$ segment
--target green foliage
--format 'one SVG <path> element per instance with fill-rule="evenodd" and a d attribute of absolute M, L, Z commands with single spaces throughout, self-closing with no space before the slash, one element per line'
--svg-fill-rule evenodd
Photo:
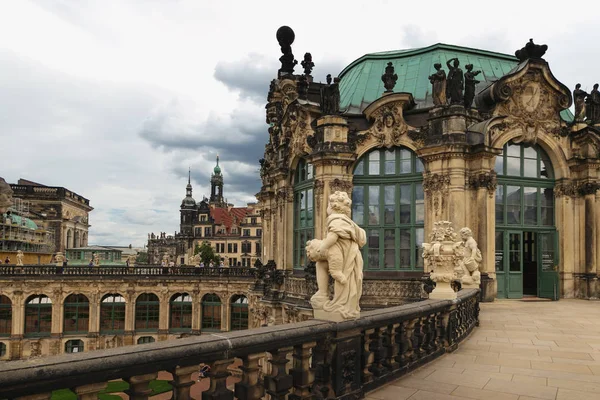
<path fill-rule="evenodd" d="M 217 265 L 219 264 L 220 260 L 220 256 L 215 253 L 213 249 L 208 242 L 203 242 L 202 245 L 196 245 L 194 252 L 195 255 L 200 253 L 200 258 L 203 263 L 207 266 L 211 261 Z"/>
<path fill-rule="evenodd" d="M 99 392 L 98 397 L 101 400 L 122 400 L 120 396 L 112 394 L 110 393 L 120 393 L 130 388 L 127 382 L 121 380 L 119 381 L 114 381 L 108 382 L 107 386 L 103 391 Z M 150 396 L 152 396 L 172 390 L 172 386 L 165 380 L 154 380 L 149 383 L 149 388 L 153 390 Z M 75 393 L 69 389 L 60 389 L 52 392 L 51 400 L 77 400 L 77 397 Z"/>
<path fill-rule="evenodd" d="M 136 263 L 143 264 L 147 264 L 148 262 L 148 253 L 146 252 L 139 252 L 137 255 L 136 259 Z"/>

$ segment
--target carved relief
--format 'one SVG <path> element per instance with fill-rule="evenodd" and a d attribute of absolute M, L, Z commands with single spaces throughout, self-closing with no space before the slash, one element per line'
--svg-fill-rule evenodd
<path fill-rule="evenodd" d="M 324 186 L 324 182 L 320 180 L 316 179 L 315 178 L 314 185 L 314 197 L 316 213 L 318 215 L 320 211 L 321 202 L 323 193 Z"/>
<path fill-rule="evenodd" d="M 491 171 L 488 173 L 484 173 L 474 174 L 468 175 L 467 180 L 467 187 L 471 189 L 476 190 L 483 188 L 487 189 L 489 198 L 493 198 L 495 194 L 497 186 L 497 175 L 495 171 Z"/>
<path fill-rule="evenodd" d="M 41 351 L 41 342 L 40 340 L 30 341 L 30 357 L 37 357 L 41 356 L 42 352 Z"/>
<path fill-rule="evenodd" d="M 434 216 L 439 216 L 446 203 L 446 199 L 449 191 L 450 177 L 448 174 L 443 175 L 441 174 L 428 174 L 424 176 L 423 187 L 424 192 L 429 202 L 429 205 L 434 212 Z"/>
<path fill-rule="evenodd" d="M 569 198 L 575 198 L 578 192 L 576 184 L 570 181 L 563 181 L 556 184 L 553 191 L 555 196 L 557 199 L 564 196 L 567 203 L 569 200 Z"/>
<path fill-rule="evenodd" d="M 350 198 L 352 195 L 352 191 L 353 185 L 351 181 L 345 181 L 337 178 L 332 181 L 329 182 L 329 185 L 331 193 L 335 193 L 337 191 L 342 191 L 347 193 Z"/>
<path fill-rule="evenodd" d="M 376 139 L 378 147 L 390 147 L 400 145 L 400 140 L 402 136 L 408 132 L 408 126 L 402 116 L 402 103 L 391 103 L 383 106 L 374 112 L 371 117 L 374 121 L 373 125 L 363 135 L 371 136 Z"/>

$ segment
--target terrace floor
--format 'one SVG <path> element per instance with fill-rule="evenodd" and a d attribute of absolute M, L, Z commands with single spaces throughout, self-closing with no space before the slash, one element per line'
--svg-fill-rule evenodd
<path fill-rule="evenodd" d="M 368 400 L 445 400 L 468 399 L 497 400 L 531 400 L 535 399 L 578 400 L 600 399 L 600 302 L 567 299 L 558 301 L 504 300 L 481 304 L 480 324 L 455 352 L 447 354 L 404 377 L 365 395 Z"/>

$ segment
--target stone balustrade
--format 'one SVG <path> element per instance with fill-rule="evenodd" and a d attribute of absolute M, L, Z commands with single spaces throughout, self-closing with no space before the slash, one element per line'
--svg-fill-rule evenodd
<path fill-rule="evenodd" d="M 368 392 L 449 351 L 453 351 L 478 323 L 479 309 L 479 289 L 469 289 L 460 291 L 456 300 L 428 300 L 411 304 L 364 312 L 359 319 L 338 323 L 315 320 L 255 329 L 250 331 L 211 334 L 124 348 L 0 363 L 0 398 L 50 399 L 52 390 L 70 388 L 81 398 L 94 399 L 110 380 L 123 379 L 131 384 L 127 394 L 133 399 L 147 399 L 150 392 L 148 385 L 161 370 L 172 373 L 173 399 L 189 399 L 193 373 L 203 363 L 210 365 L 209 388 L 201 394 L 203 400 L 260 400 L 267 394 L 273 399 L 358 399 Z M 227 385 L 230 368 L 236 358 L 241 360 L 241 380 L 232 388 Z"/>

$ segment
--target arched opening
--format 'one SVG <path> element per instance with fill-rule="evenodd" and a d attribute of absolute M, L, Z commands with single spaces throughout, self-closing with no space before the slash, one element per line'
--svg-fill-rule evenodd
<path fill-rule="evenodd" d="M 76 230 L 74 236 L 74 247 L 76 248 L 81 247 L 80 244 L 80 232 Z"/>
<path fill-rule="evenodd" d="M 119 294 L 107 294 L 102 298 L 100 308 L 100 329 L 101 333 L 120 333 L 124 331 L 125 323 L 125 312 L 126 306 L 124 297 Z"/>
<path fill-rule="evenodd" d="M 52 302 L 50 298 L 45 295 L 34 295 L 27 298 L 25 309 L 25 335 L 30 336 L 50 336 L 52 323 Z"/>
<path fill-rule="evenodd" d="M 170 319 L 169 317 L 170 324 L 169 328 L 174 331 L 190 330 L 192 326 L 192 297 L 187 293 L 178 293 L 171 297 L 170 304 Z"/>
<path fill-rule="evenodd" d="M 202 313 L 202 320 L 201 329 L 209 331 L 221 331 L 221 300 L 218 295 L 214 294 L 206 294 L 202 299 L 201 307 Z"/>
<path fill-rule="evenodd" d="M 160 302 L 157 296 L 151 293 L 144 293 L 139 295 L 136 301 L 135 310 L 135 330 L 146 331 L 153 330 L 157 330 L 159 326 L 159 318 Z"/>
<path fill-rule="evenodd" d="M 143 336 L 139 338 L 138 337 L 137 344 L 142 344 L 153 343 L 155 342 L 155 338 L 151 336 Z"/>
<path fill-rule="evenodd" d="M 71 229 L 68 229 L 67 232 L 67 238 L 65 246 L 66 249 L 71 248 L 73 247 L 72 242 L 73 238 L 73 234 Z"/>
<path fill-rule="evenodd" d="M 87 233 L 84 232 L 82 235 L 82 241 L 81 246 L 83 247 L 87 246 Z"/>
<path fill-rule="evenodd" d="M 298 269 L 304 269 L 306 262 L 305 250 L 306 242 L 314 237 L 314 170 L 312 164 L 308 163 L 304 160 L 300 160 L 296 169 L 294 176 L 294 219 L 293 260 L 293 268 Z"/>
<path fill-rule="evenodd" d="M 405 270 L 423 270 L 423 262 L 420 251 L 424 235 L 424 221 L 423 164 L 413 151 L 403 147 L 396 147 L 389 149 L 375 149 L 368 152 L 361 157 L 354 170 L 352 201 L 352 219 L 367 232 L 367 243 L 363 248 L 363 257 L 365 261 L 365 270 L 382 271 Z"/>
<path fill-rule="evenodd" d="M 76 353 L 83 352 L 84 350 L 84 342 L 81 340 L 76 339 L 78 340 L 68 340 L 65 344 L 65 353 Z"/>
<path fill-rule="evenodd" d="M 230 330 L 243 330 L 248 329 L 248 300 L 246 296 L 240 295 L 234 295 L 231 299 L 231 321 Z"/>
<path fill-rule="evenodd" d="M 68 334 L 79 333 L 87 333 L 89 328 L 89 300 L 84 294 L 71 294 L 65 299 L 64 306 L 64 325 L 63 332 Z"/>
<path fill-rule="evenodd" d="M 4 295 L 0 295 L 0 336 L 7 337 L 11 335 L 12 325 L 12 302 L 8 297 Z"/>
<path fill-rule="evenodd" d="M 495 266 L 497 279 L 498 297 L 511 298 L 519 298 L 528 295 L 558 299 L 558 274 L 554 267 L 558 262 L 554 198 L 553 188 L 555 184 L 554 173 L 550 159 L 543 149 L 537 145 L 531 146 L 509 142 L 504 146 L 502 154 L 496 157 L 495 170 L 498 176 L 498 184 L 495 200 L 495 218 L 496 222 L 495 245 Z"/>

